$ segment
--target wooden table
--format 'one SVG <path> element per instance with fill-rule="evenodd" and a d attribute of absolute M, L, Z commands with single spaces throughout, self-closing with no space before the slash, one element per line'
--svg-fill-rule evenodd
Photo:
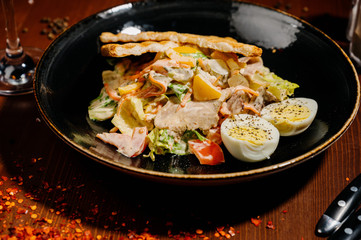
<path fill-rule="evenodd" d="M 86 158 L 56 137 L 42 119 L 36 107 L 33 95 L 12 97 L 0 97 L 0 235 L 5 237 L 14 232 L 36 236 L 59 236 L 71 238 L 96 239 L 148 238 L 201 239 L 299 239 L 318 239 L 314 232 L 315 226 L 320 216 L 337 194 L 361 171 L 360 158 L 361 117 L 358 115 L 348 131 L 335 143 L 322 154 L 303 164 L 274 176 L 252 182 L 227 186 L 205 187 L 184 187 L 155 183 L 129 177 Z M 22 44 L 45 49 L 52 41 L 40 33 L 47 25 L 40 20 L 46 16 L 52 19 L 69 17 L 69 23 L 73 24 L 89 15 L 124 2 L 120 0 L 91 1 L 87 0 L 67 0 L 59 1 L 37 0 L 30 6 L 26 0 L 16 0 L 15 4 L 17 12 L 16 19 Z M 257 0 L 256 2 L 287 11 L 310 22 L 328 34 L 346 49 L 348 44 L 345 38 L 345 31 L 352 0 L 325 0 L 321 1 L 281 0 Z M 0 21 L 0 37 L 4 40 L 4 21 Z M 258 226 L 252 223 L 251 219 L 262 220 Z M 1 40 L 0 48 L 5 48 L 5 43 Z"/>

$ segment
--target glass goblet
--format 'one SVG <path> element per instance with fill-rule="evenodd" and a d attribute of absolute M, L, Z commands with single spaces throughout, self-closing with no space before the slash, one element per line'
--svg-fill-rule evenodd
<path fill-rule="evenodd" d="M 6 96 L 27 94 L 33 92 L 33 77 L 36 65 L 42 55 L 43 51 L 41 49 L 33 47 L 22 47 L 17 32 L 13 0 L 1 0 L 4 19 L 5 19 L 6 39 L 6 50 L 0 50 L 0 95 L 4 95 Z"/>

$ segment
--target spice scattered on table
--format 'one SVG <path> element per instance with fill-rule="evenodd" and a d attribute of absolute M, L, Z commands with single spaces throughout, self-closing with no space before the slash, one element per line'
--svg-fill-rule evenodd
<path fill-rule="evenodd" d="M 307 11 L 308 13 L 309 9 L 307 6 L 304 6 L 302 10 L 302 11 L 306 13 Z"/>
<path fill-rule="evenodd" d="M 266 227 L 266 228 L 271 229 L 275 229 L 275 227 L 272 221 L 268 221 Z"/>
<path fill-rule="evenodd" d="M 257 227 L 261 224 L 262 221 L 259 216 L 256 218 L 251 218 L 251 222 Z"/>
<path fill-rule="evenodd" d="M 41 23 L 47 24 L 46 28 L 43 28 L 41 32 L 42 35 L 46 35 L 50 41 L 51 40 L 52 40 L 58 35 L 64 31 L 69 27 L 69 17 L 65 17 L 61 18 L 60 17 L 53 19 L 52 19 L 48 17 L 45 17 L 40 20 Z"/>
<path fill-rule="evenodd" d="M 292 7 L 291 3 L 284 3 L 280 1 L 278 1 L 273 7 L 277 9 L 283 9 L 287 11 L 291 9 Z"/>
<path fill-rule="evenodd" d="M 80 201 L 83 195 L 77 192 L 84 190 L 87 186 L 73 177 L 71 185 L 59 181 L 49 182 L 43 176 L 46 172 L 46 161 L 40 158 L 33 158 L 19 162 L 14 161 L 13 165 L 20 169 L 17 176 L 0 176 L 0 239 L 96 239 L 103 240 L 113 238 L 105 232 L 101 234 L 93 232 L 87 228 L 87 224 L 94 224 L 99 225 L 99 218 L 104 218 L 103 230 L 119 233 L 122 240 L 128 239 L 147 240 L 152 240 L 159 239 L 158 235 L 153 233 L 151 221 L 145 220 L 146 227 L 136 227 L 141 221 L 131 216 L 126 217 L 117 209 L 110 209 L 108 212 L 109 216 L 104 216 L 104 201 L 100 200 L 91 205 L 88 213 L 84 213 L 77 211 L 77 206 L 71 205 L 67 203 L 69 193 L 76 194 Z M 201 240 L 220 239 L 230 239 L 240 232 L 228 225 L 211 228 L 211 225 L 207 226 L 207 232 L 201 228 L 197 228 L 185 230 L 178 227 L 176 223 L 166 220 L 164 223 L 164 229 L 159 234 L 165 234 L 170 239 L 178 240 L 195 239 Z M 42 204 L 49 201 L 49 195 L 53 204 L 48 207 L 48 211 L 44 211 Z M 23 169 L 34 169 L 25 175 Z M 40 184 L 34 184 L 40 181 Z"/>

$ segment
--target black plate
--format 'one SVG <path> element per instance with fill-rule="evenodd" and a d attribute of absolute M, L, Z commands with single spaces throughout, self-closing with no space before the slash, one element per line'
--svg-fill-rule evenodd
<path fill-rule="evenodd" d="M 91 158 L 126 173 L 155 180 L 182 183 L 212 184 L 248 180 L 286 169 L 313 157 L 323 151 L 340 137 L 346 130 L 356 115 L 360 98 L 360 88 L 357 74 L 351 62 L 344 52 L 327 36 L 307 23 L 285 13 L 257 5 L 241 2 L 201 0 L 178 1 L 151 1 L 122 5 L 91 16 L 74 25 L 56 39 L 46 51 L 38 65 L 34 87 L 38 106 L 44 118 L 52 130 L 72 147 Z M 174 31 L 207 35 L 230 36 L 240 41 L 257 45 L 264 50 L 263 58 L 266 66 L 283 78 L 299 84 L 300 88 L 296 90 L 295 96 L 314 98 L 319 103 L 319 110 L 315 120 L 307 131 L 298 136 L 281 138 L 279 147 L 269 160 L 257 163 L 244 163 L 234 159 L 226 152 L 226 164 L 215 166 L 201 166 L 193 156 L 180 158 L 173 156 L 160 157 L 154 162 L 147 158 L 140 157 L 133 159 L 126 158 L 116 152 L 115 148 L 102 143 L 95 138 L 95 134 L 109 130 L 109 124 L 92 122 L 87 116 L 88 103 L 97 96 L 102 86 L 100 72 L 109 67 L 99 53 L 99 35 L 105 31 L 117 32 L 127 27 L 135 27 L 144 31 Z"/>

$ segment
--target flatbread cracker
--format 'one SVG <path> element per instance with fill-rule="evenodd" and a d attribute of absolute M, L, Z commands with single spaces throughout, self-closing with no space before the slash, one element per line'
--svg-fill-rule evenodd
<path fill-rule="evenodd" d="M 262 49 L 257 47 L 257 46 L 241 43 L 232 38 L 226 37 L 225 38 L 214 36 L 207 36 L 192 34 L 183 33 L 179 33 L 171 31 L 165 32 L 155 32 L 149 31 L 147 32 L 142 32 L 136 35 L 132 35 L 121 33 L 115 34 L 108 32 L 104 32 L 100 35 L 100 39 L 102 43 L 129 42 L 156 41 L 170 41 L 183 44 L 193 44 L 198 46 L 202 48 L 208 48 L 219 51 L 224 52 L 228 52 L 241 54 L 248 57 L 256 57 L 262 55 Z"/>
<path fill-rule="evenodd" d="M 174 48 L 180 46 L 176 43 L 171 41 L 163 41 L 159 42 L 149 41 L 144 41 L 146 42 L 136 43 L 114 44 L 107 44 L 102 46 L 101 49 L 101 53 L 103 56 L 110 57 L 126 57 L 124 56 L 134 55 L 138 56 L 148 52 L 163 52 L 170 48 Z"/>

